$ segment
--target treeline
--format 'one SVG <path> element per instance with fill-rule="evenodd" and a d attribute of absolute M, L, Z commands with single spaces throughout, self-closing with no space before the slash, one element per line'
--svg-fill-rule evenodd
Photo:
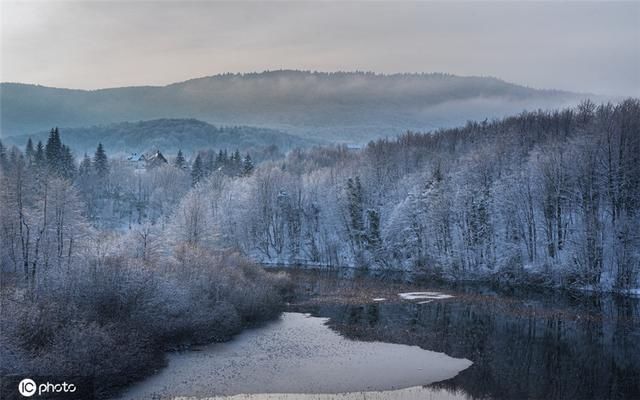
<path fill-rule="evenodd" d="M 198 152 L 191 167 L 192 184 L 194 185 L 209 176 L 215 172 L 222 173 L 228 176 L 234 177 L 241 176 L 249 176 L 252 172 L 254 168 L 253 160 L 248 152 L 243 158 L 238 150 L 229 155 L 226 149 L 221 150 L 217 153 L 212 150 L 202 151 Z M 181 150 L 176 160 L 176 166 L 186 167 L 186 162 L 179 162 L 181 155 Z"/>
<path fill-rule="evenodd" d="M 250 156 L 209 151 L 199 152 L 189 167 L 185 159 L 139 174 L 125 162 L 110 160 L 104 179 L 80 179 L 82 165 L 72 186 L 86 211 L 89 225 L 130 230 L 146 238 L 159 237 L 198 248 L 238 250 L 260 262 L 403 269 L 448 279 L 488 279 L 505 282 L 604 290 L 626 290 L 639 287 L 640 235 L 638 231 L 640 199 L 640 102 L 635 98 L 618 103 L 597 105 L 587 100 L 573 109 L 527 112 L 499 120 L 468 123 L 463 127 L 422 134 L 409 132 L 397 138 L 376 141 L 357 151 L 341 146 L 290 151 L 285 159 L 253 165 Z M 25 254 L 21 238 L 7 245 L 4 258 L 20 265 Z M 20 223 L 9 224 L 4 236 L 20 238 Z M 154 245 L 146 244 L 137 251 L 147 257 Z M 14 149 L 4 159 L 20 159 L 21 152 Z M 38 241 L 30 240 L 24 245 L 33 247 Z"/>
<path fill-rule="evenodd" d="M 77 121 L 62 129 L 66 143 L 80 154 L 95 150 L 97 137 L 112 154 L 126 154 L 136 150 L 152 148 L 159 148 L 166 152 L 175 154 L 180 149 L 192 153 L 204 148 L 238 148 L 243 152 L 250 151 L 257 154 L 261 149 L 274 146 L 286 151 L 292 148 L 309 146 L 317 143 L 317 141 L 305 139 L 272 129 L 246 126 L 215 126 L 205 122 L 193 119 L 162 119 L 133 122 L 121 122 L 104 125 L 89 124 L 84 127 L 78 127 Z M 29 135 L 21 134 L 11 137 L 11 130 L 5 130 L 6 137 L 5 144 L 13 144 L 22 147 L 30 136 L 35 142 L 39 140 L 46 141 L 49 131 L 41 131 L 23 127 L 19 132 L 29 132 Z M 64 125 L 64 121 L 52 116 L 50 120 Z"/>
<path fill-rule="evenodd" d="M 44 146 L 41 141 L 35 145 L 29 138 L 23 151 L 14 146 L 7 149 L 0 140 L 0 160 L 8 176 L 19 170 L 30 177 L 41 177 L 45 173 L 52 177 L 58 177 L 67 181 L 75 190 L 81 201 L 80 208 L 90 224 L 100 229 L 121 229 L 147 223 L 166 226 L 176 206 L 191 186 L 215 173 L 230 177 L 245 177 L 251 175 L 255 167 L 252 155 L 247 152 L 243 157 L 237 149 L 230 153 L 226 148 L 215 151 L 211 149 L 198 151 L 189 161 L 180 149 L 176 156 L 166 163 L 158 162 L 150 163 L 144 174 L 137 170 L 138 165 L 119 158 L 109 158 L 103 144 L 99 142 L 93 155 L 86 154 L 77 162 L 68 145 L 64 144 L 58 128 L 53 128 Z M 259 159 L 282 158 L 276 148 L 268 148 L 258 154 Z"/>
<path fill-rule="evenodd" d="M 392 140 L 379 140 L 356 152 L 340 146 L 291 151 L 284 162 L 262 164 L 249 178 L 225 180 L 216 175 L 192 190 L 180 207 L 199 224 L 192 227 L 193 240 L 214 240 L 218 245 L 237 248 L 261 262 L 294 264 L 302 263 L 369 268 L 408 269 L 447 279 L 489 279 L 506 282 L 591 289 L 624 290 L 638 287 L 640 252 L 639 212 L 640 202 L 640 102 L 634 98 L 619 103 L 598 105 L 586 100 L 574 109 L 528 112 L 500 120 L 467 123 L 464 127 L 425 134 L 409 133 Z"/>

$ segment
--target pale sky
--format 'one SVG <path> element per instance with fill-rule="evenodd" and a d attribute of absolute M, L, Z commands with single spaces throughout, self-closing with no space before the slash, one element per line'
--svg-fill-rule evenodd
<path fill-rule="evenodd" d="M 344 70 L 364 70 L 384 73 L 405 72 L 443 72 L 461 75 L 485 75 L 538 88 L 552 88 L 612 95 L 640 95 L 640 1 L 624 3 L 604 2 L 489 3 L 485 2 L 412 3 L 402 2 L 255 2 L 83 1 L 2 1 L 1 80 L 5 82 L 21 82 L 72 88 L 98 88 L 137 85 L 162 85 L 192 78 L 227 72 L 251 72 L 275 69 L 295 69 L 329 71 Z"/>

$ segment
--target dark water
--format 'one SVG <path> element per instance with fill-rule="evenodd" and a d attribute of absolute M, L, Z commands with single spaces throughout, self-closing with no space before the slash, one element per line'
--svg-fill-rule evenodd
<path fill-rule="evenodd" d="M 436 384 L 431 387 L 458 393 L 462 391 L 467 397 L 477 399 L 640 399 L 640 300 L 626 297 L 592 296 L 560 292 L 504 291 L 478 286 L 443 287 L 425 282 L 409 284 L 399 282 L 412 279 L 403 276 L 371 277 L 351 271 L 290 271 L 297 290 L 289 311 L 310 313 L 315 316 L 329 318 L 328 326 L 349 339 L 416 345 L 424 349 L 444 353 L 452 357 L 470 359 L 474 364 L 453 378 Z M 429 289 L 442 291 L 455 295 L 452 299 L 434 301 L 424 304 L 400 299 L 396 293 Z M 387 299 L 383 301 L 373 301 L 374 297 Z"/>

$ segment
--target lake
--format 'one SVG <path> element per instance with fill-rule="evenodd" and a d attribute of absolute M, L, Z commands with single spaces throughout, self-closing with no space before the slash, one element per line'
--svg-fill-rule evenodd
<path fill-rule="evenodd" d="M 352 270 L 297 270 L 288 270 L 296 287 L 286 313 L 278 320 L 246 331 L 227 343 L 214 344 L 189 351 L 169 353 L 167 368 L 123 392 L 122 399 L 231 396 L 236 399 L 572 399 L 640 399 L 640 301 L 629 297 L 599 296 L 552 291 L 501 290 L 481 285 L 443 285 L 417 282 L 411 277 L 394 274 L 377 276 Z"/>

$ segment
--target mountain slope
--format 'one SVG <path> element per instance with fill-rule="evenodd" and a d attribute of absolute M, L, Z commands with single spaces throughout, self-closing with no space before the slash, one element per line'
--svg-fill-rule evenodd
<path fill-rule="evenodd" d="M 296 134 L 333 140 L 362 141 L 386 135 L 394 135 L 407 130 L 426 130 L 463 123 L 470 119 L 492 118 L 527 109 L 548 108 L 576 102 L 581 96 L 573 93 L 532 89 L 487 77 L 464 77 L 442 74 L 407 74 L 383 75 L 368 73 L 324 73 L 297 71 L 272 71 L 252 74 L 227 74 L 190 80 L 161 87 L 128 87 L 89 91 L 51 88 L 24 84 L 3 83 L 0 91 L 2 127 L 3 135 L 23 134 L 56 126 L 80 126 L 160 118 L 195 118 L 213 123 L 227 125 L 245 124 L 277 128 Z"/>
<path fill-rule="evenodd" d="M 112 153 L 122 152 L 124 153 L 144 151 L 157 148 L 165 152 L 174 153 L 179 149 L 190 153 L 196 150 L 208 148 L 233 150 L 237 149 L 246 150 L 275 145 L 282 150 L 313 145 L 317 142 L 291 135 L 272 129 L 241 126 L 217 127 L 202 121 L 191 119 L 159 119 L 135 122 L 129 122 L 78 128 L 60 128 L 62 139 L 78 154 L 95 151 L 96 146 L 99 141 Z M 23 147 L 29 136 L 36 141 L 40 140 L 45 141 L 48 135 L 48 131 L 41 131 L 35 134 L 12 136 L 6 138 L 7 143 Z"/>

